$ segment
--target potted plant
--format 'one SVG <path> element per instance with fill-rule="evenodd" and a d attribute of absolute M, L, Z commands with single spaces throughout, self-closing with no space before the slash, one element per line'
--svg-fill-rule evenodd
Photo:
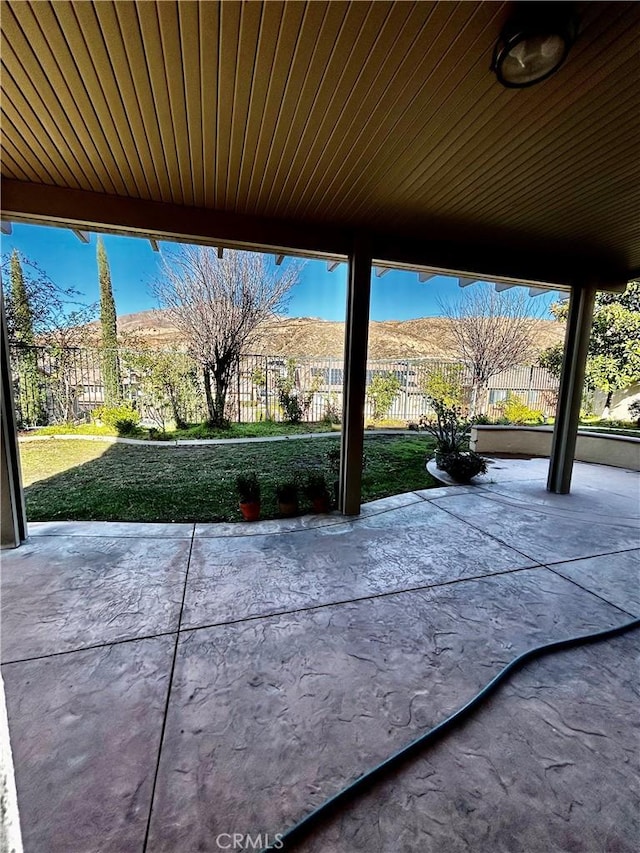
<path fill-rule="evenodd" d="M 420 428 L 426 431 L 436 439 L 435 458 L 438 467 L 442 468 L 442 461 L 446 455 L 462 452 L 467 449 L 471 430 L 471 422 L 463 416 L 460 408 L 454 405 L 448 405 L 440 399 L 428 398 L 435 416 L 429 416 L 423 415 L 420 419 Z"/>
<path fill-rule="evenodd" d="M 331 505 L 331 499 L 325 476 L 322 472 L 311 472 L 307 477 L 304 491 L 307 497 L 312 502 L 312 511 L 315 513 L 329 513 Z"/>
<path fill-rule="evenodd" d="M 443 455 L 438 465 L 439 468 L 447 472 L 456 482 L 463 483 L 469 483 L 476 475 L 486 473 L 487 469 L 486 461 L 479 455 L 473 451 L 455 451 Z"/>
<path fill-rule="evenodd" d="M 280 484 L 276 487 L 276 492 L 279 512 L 282 517 L 291 517 L 297 515 L 299 510 L 298 495 L 298 484 L 294 481 L 287 481 Z"/>
<path fill-rule="evenodd" d="M 254 473 L 247 475 L 239 475 L 236 479 L 236 486 L 239 497 L 239 506 L 244 519 L 248 521 L 254 521 L 258 519 L 260 514 L 260 485 Z"/>

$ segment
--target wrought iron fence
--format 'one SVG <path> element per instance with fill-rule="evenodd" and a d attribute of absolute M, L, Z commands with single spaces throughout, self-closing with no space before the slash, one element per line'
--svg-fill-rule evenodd
<path fill-rule="evenodd" d="M 266 355 L 248 354 L 239 359 L 228 390 L 226 415 L 234 422 L 280 421 L 284 419 L 279 390 L 283 381 L 289 377 L 293 393 L 301 402 L 304 422 L 338 421 L 342 410 L 344 371 L 343 359 L 338 358 L 308 357 L 293 359 L 286 355 Z M 16 409 L 20 426 L 90 420 L 92 411 L 105 403 L 100 351 L 94 349 L 29 346 L 13 343 L 10 348 Z M 385 417 L 390 421 L 417 422 L 422 414 L 429 412 L 427 382 L 436 372 L 448 379 L 457 378 L 468 400 L 472 384 L 470 369 L 456 362 L 428 359 L 399 359 L 369 360 L 367 367 L 367 388 L 376 376 L 394 376 L 397 390 Z M 500 417 L 502 404 L 510 392 L 547 416 L 555 413 L 558 382 L 542 367 L 514 367 L 491 378 L 482 410 L 490 417 Z M 120 349 L 122 398 L 138 408 L 144 423 L 162 426 L 173 417 L 169 387 L 151 378 L 143 360 L 151 354 Z M 199 371 L 186 353 L 173 351 L 162 353 L 176 369 L 173 381 L 182 383 L 180 394 L 181 417 L 190 423 L 206 420 L 204 389 Z M 371 401 L 367 400 L 365 416 L 370 419 L 373 411 Z"/>

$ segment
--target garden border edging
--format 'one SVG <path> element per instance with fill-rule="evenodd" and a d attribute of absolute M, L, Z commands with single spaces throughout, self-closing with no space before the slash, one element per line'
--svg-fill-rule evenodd
<path fill-rule="evenodd" d="M 174 447 L 224 445 L 299 440 L 333 437 L 340 437 L 341 432 L 337 431 L 329 432 L 301 433 L 289 435 L 253 437 L 244 437 L 213 439 L 188 439 L 166 440 L 139 439 L 105 435 L 77 434 L 53 434 L 28 436 L 23 435 L 19 436 L 19 442 L 27 443 L 36 441 L 59 440 L 77 440 L 100 441 L 113 444 L 119 443 L 132 445 Z M 388 429 L 366 429 L 365 435 L 379 436 L 384 435 L 417 435 L 416 430 Z"/>
<path fill-rule="evenodd" d="M 470 448 L 479 454 L 486 453 L 527 454 L 533 456 L 550 457 L 554 427 L 547 426 L 477 425 L 472 427 L 471 433 Z M 613 466 L 640 472 L 640 438 L 634 436 L 616 435 L 579 429 L 576 442 L 575 457 L 577 461 Z"/>

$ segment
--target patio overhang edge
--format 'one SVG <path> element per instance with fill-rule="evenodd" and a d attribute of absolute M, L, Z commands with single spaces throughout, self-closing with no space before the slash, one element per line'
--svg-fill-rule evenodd
<path fill-rule="evenodd" d="M 351 234 L 346 230 L 315 226 L 311 229 L 299 223 L 174 204 L 29 183 L 5 179 L 1 181 L 2 217 L 15 222 L 57 225 L 76 229 L 81 227 L 102 232 L 149 236 L 157 239 L 211 244 L 234 248 L 262 249 L 271 253 L 278 251 L 294 254 L 314 254 L 328 259 L 345 260 L 351 248 Z"/>
<path fill-rule="evenodd" d="M 356 232 L 365 233 L 363 229 L 255 216 L 57 187 L 7 179 L 1 181 L 3 219 L 18 222 L 48 224 L 107 232 L 135 234 L 148 237 L 271 251 L 333 259 L 343 259 L 350 254 Z M 544 252 L 515 246 L 506 236 L 503 242 L 473 242 L 461 231 L 458 239 L 453 231 L 444 239 L 430 239 L 389 233 L 369 232 L 373 258 L 406 267 L 466 271 L 478 277 L 576 287 L 589 284 L 603 290 L 624 291 L 630 274 L 608 257 L 596 258 L 554 251 Z"/>

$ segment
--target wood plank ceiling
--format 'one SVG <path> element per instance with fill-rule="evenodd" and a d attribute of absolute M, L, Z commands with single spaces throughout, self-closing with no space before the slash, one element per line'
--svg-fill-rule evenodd
<path fill-rule="evenodd" d="M 6 179 L 245 214 L 409 234 L 475 240 L 598 254 L 628 271 L 640 267 L 640 79 L 638 59 L 640 3 L 578 3 L 582 32 L 564 68 L 548 81 L 527 90 L 504 90 L 489 70 L 494 43 L 509 13 L 509 4 L 464 2 L 219 2 L 21 2 L 2 3 L 2 176 Z"/>

